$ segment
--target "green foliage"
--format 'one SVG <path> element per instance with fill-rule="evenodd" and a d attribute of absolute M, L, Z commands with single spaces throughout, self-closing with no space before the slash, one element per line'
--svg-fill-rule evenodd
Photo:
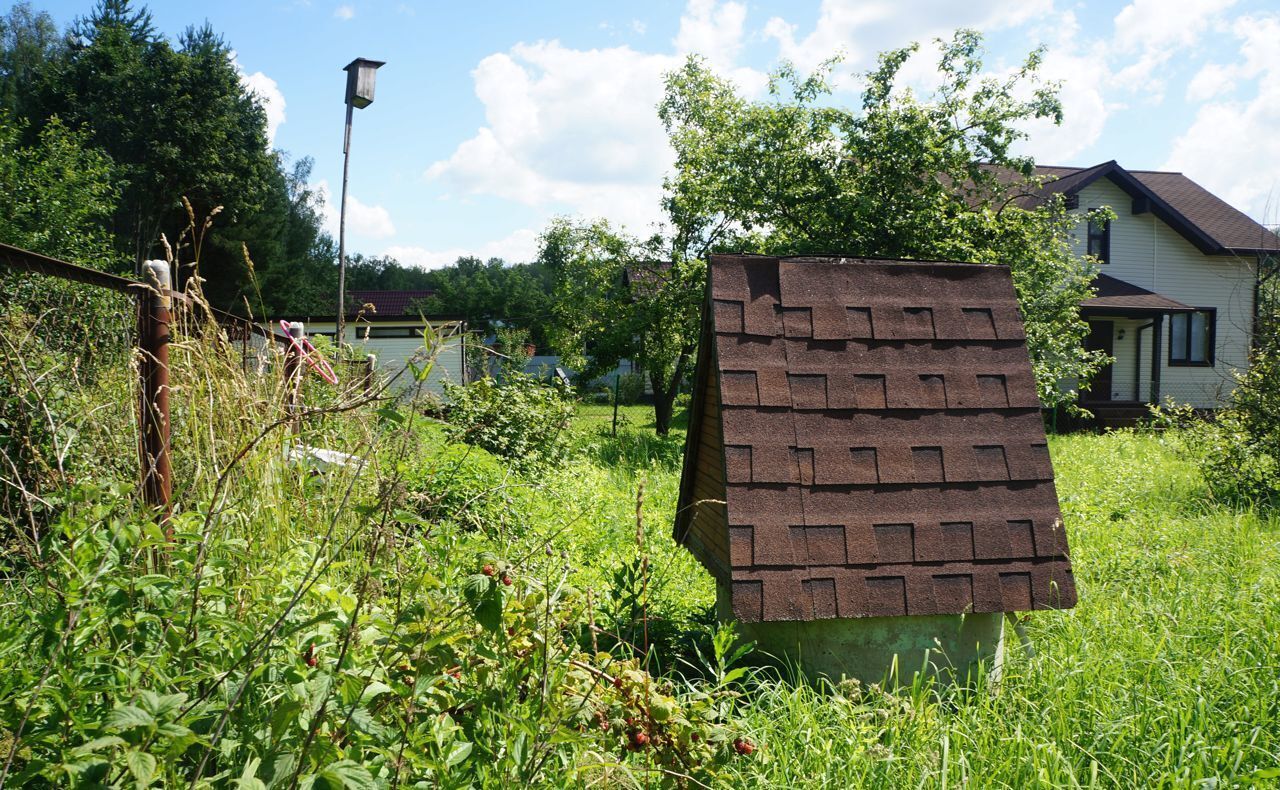
<path fill-rule="evenodd" d="M 1275 261 L 1270 261 L 1259 274 L 1258 307 L 1254 330 L 1254 342 L 1248 370 L 1234 373 L 1234 386 L 1229 407 L 1218 411 L 1208 420 L 1199 420 L 1193 409 L 1171 405 L 1153 410 L 1156 424 L 1185 426 L 1186 445 L 1199 460 L 1201 468 L 1213 494 L 1226 501 L 1271 508 L 1280 503 L 1280 290 L 1276 278 Z"/>
<path fill-rule="evenodd" d="M 0 147 L 30 149 L 25 168 L 0 168 L 5 199 L 29 210 L 0 211 L 0 225 L 16 223 L 25 234 L 0 226 L 0 232 L 51 255 L 117 271 L 145 258 L 162 257 L 161 232 L 173 243 L 184 230 L 221 207 L 223 231 L 198 253 L 206 297 L 219 307 L 260 312 L 309 312 L 326 303 L 336 281 L 335 246 L 321 228 L 321 197 L 307 184 L 311 162 L 305 159 L 290 167 L 286 155 L 269 149 L 265 113 L 258 98 L 243 87 L 230 45 L 208 26 L 188 28 L 174 44 L 157 34 L 148 12 L 125 0 L 101 0 L 88 15 L 75 21 L 61 38 L 49 17 L 21 3 L 0 20 Z M 181 269 L 179 286 L 197 271 Z M 245 244 L 250 246 L 257 268 L 247 260 Z M 88 223 L 92 239 L 82 231 Z"/>
<path fill-rule="evenodd" d="M 786 66 L 772 80 L 769 100 L 753 102 L 740 98 L 730 84 L 695 57 L 667 77 L 667 93 L 659 111 L 677 155 L 675 175 L 667 181 L 667 208 L 675 223 L 713 246 L 733 237 L 738 248 L 772 254 L 849 254 L 853 256 L 1009 264 L 1013 271 L 1042 400 L 1047 405 L 1074 402 L 1074 393 L 1061 391 L 1059 381 L 1087 381 L 1104 359 L 1081 346 L 1088 327 L 1079 318 L 1078 303 L 1091 294 L 1092 264 L 1073 255 L 1066 236 L 1076 221 L 1055 201 L 1027 210 L 1016 199 L 1035 187 L 1031 159 L 1012 152 L 1025 121 L 1062 118 L 1056 87 L 1039 80 L 1040 51 L 1035 52 L 1006 78 L 982 77 L 981 37 L 973 31 L 959 31 L 950 42 L 941 42 L 937 90 L 923 99 L 899 86 L 901 70 L 917 46 L 885 52 L 864 80 L 861 106 L 857 110 L 830 105 L 832 60 L 806 78 Z"/>
<path fill-rule="evenodd" d="M 551 342 L 584 380 L 593 379 L 615 368 L 622 359 L 632 359 L 649 377 L 654 399 L 656 432 L 666 434 L 670 428 L 674 400 L 682 384 L 699 336 L 700 307 L 705 291 L 705 263 L 693 257 L 677 256 L 674 261 L 654 260 L 662 251 L 658 240 L 642 243 L 613 228 L 607 221 L 577 222 L 562 218 L 553 221 L 541 238 L 539 260 L 553 276 L 555 285 L 552 309 Z"/>
<path fill-rule="evenodd" d="M 1216 413 L 1210 420 L 1194 422 L 1186 433 L 1187 445 L 1199 460 L 1207 482 L 1214 495 L 1222 500 L 1274 508 L 1280 501 L 1280 357 L 1273 348 L 1256 349 L 1249 370 L 1237 374 L 1230 406 Z M 1161 415 L 1167 420 L 1174 419 L 1166 409 Z"/>
<path fill-rule="evenodd" d="M 494 350 L 503 356 L 495 357 L 493 368 L 497 367 L 497 378 L 502 379 L 513 373 L 523 373 L 532 356 L 530 346 L 530 334 L 528 330 L 517 327 L 504 327 L 496 329 Z"/>
<path fill-rule="evenodd" d="M 425 287 L 433 289 L 435 294 L 423 301 L 421 308 L 428 314 L 456 315 L 465 318 L 470 328 L 486 333 L 494 331 L 499 323 L 528 331 L 531 343 L 543 348 L 549 345 L 550 297 L 552 286 L 547 270 L 537 263 L 508 265 L 500 259 L 492 258 L 483 262 L 478 258 L 463 256 L 454 265 L 427 272 Z"/>
<path fill-rule="evenodd" d="M 24 126 L 10 123 L 0 115 L 0 185 L 0 242 L 100 269 L 118 270 L 119 256 L 113 253 L 104 225 L 112 213 L 116 197 L 110 160 L 89 146 L 87 135 L 68 128 L 57 118 L 50 118 L 32 145 L 23 145 L 20 140 Z"/>
<path fill-rule="evenodd" d="M 618 437 L 605 435 L 612 408 L 584 407 L 568 428 L 578 452 L 515 485 L 502 458 L 440 441 L 443 431 L 379 403 L 360 407 L 306 390 L 305 405 L 348 410 L 301 418 L 304 441 L 360 455 L 361 467 L 316 474 L 281 463 L 282 448 L 296 440 L 285 422 L 255 445 L 251 440 L 283 413 L 274 376 L 245 378 L 237 358 L 183 333 L 173 347 L 180 470 L 172 541 L 157 528 L 109 457 L 132 452 L 97 436 L 84 452 L 103 469 L 95 479 L 67 485 L 33 562 L 17 568 L 10 555 L 0 614 L 0 754 L 7 784 L 202 786 L 743 786 L 1164 786 L 1265 784 L 1280 757 L 1280 689 L 1270 668 L 1280 663 L 1276 523 L 1250 510 L 1212 501 L 1195 465 L 1182 457 L 1185 432 L 1053 437 L 1050 443 L 1082 601 L 1072 612 L 1038 612 L 1023 621 L 1037 653 L 1009 649 L 998 693 L 790 683 L 744 664 L 751 656 L 729 628 L 707 628 L 715 591 L 706 573 L 669 536 L 678 487 L 679 438 L 650 435 L 642 407 L 625 407 Z M 126 426 L 133 409 L 124 384 L 69 393 L 100 414 L 122 402 Z"/>
<path fill-rule="evenodd" d="M 423 457 L 408 465 L 404 472 L 404 484 L 409 494 L 409 504 L 420 517 L 432 523 L 450 523 L 495 536 L 522 526 L 528 517 L 527 486 L 494 456 L 478 446 L 444 443 L 424 449 Z"/>
<path fill-rule="evenodd" d="M 568 423 L 574 408 L 571 392 L 558 381 L 543 383 L 531 376 L 510 372 L 502 382 L 486 377 L 466 385 L 445 382 L 445 393 L 450 405 L 447 412 L 450 439 L 480 447 L 504 459 L 525 473 L 562 461 L 569 449 Z"/>
<path fill-rule="evenodd" d="M 643 375 L 638 373 L 625 373 L 620 375 L 616 390 L 618 403 L 625 405 L 634 405 L 641 402 L 645 394 L 645 383 Z"/>

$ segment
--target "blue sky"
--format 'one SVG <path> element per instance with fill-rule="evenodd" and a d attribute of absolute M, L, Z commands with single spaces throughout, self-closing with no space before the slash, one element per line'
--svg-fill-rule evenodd
<path fill-rule="evenodd" d="M 378 75 L 376 102 L 355 114 L 348 248 L 431 268 L 464 254 L 528 260 L 545 221 L 556 214 L 603 215 L 640 233 L 659 217 L 658 198 L 670 157 L 654 108 L 661 94 L 661 75 L 692 52 L 701 53 L 748 95 L 760 92 L 767 74 L 783 57 L 808 68 L 838 50 L 847 58 L 836 101 L 857 102 L 856 72 L 867 69 L 877 51 L 973 26 L 988 35 L 988 68 L 994 73 L 1010 68 L 1038 43 L 1048 47 L 1045 76 L 1062 81 L 1066 120 L 1062 128 L 1034 127 L 1028 147 L 1041 163 L 1086 165 L 1114 159 L 1129 169 L 1179 169 L 1258 219 L 1280 223 L 1280 4 L 1275 0 L 1147 0 L 1069 3 L 1058 0 L 649 0 L 645 2 L 419 2 L 392 0 L 232 0 L 211 4 L 150 2 L 158 29 L 174 38 L 184 27 L 207 20 L 234 46 L 245 79 L 262 97 L 274 126 L 274 144 L 295 157 L 314 157 L 314 179 L 332 187 L 330 205 L 335 210 L 341 178 L 343 65 L 358 56 L 388 61 Z M 34 0 L 62 25 L 90 9 L 92 0 Z M 933 74 L 927 50 L 907 68 L 912 82 L 927 89 Z"/>

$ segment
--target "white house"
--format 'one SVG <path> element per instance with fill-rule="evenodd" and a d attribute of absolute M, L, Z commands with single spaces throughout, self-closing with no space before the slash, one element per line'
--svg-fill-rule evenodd
<path fill-rule="evenodd" d="M 427 391 L 441 395 L 443 382 L 466 383 L 465 361 L 466 325 L 460 317 L 431 315 L 425 316 L 418 310 L 418 303 L 431 295 L 430 291 L 399 290 L 366 291 L 356 290 L 347 293 L 348 313 L 345 318 L 344 342 L 362 353 L 375 355 L 377 375 L 394 379 L 392 387 L 404 391 L 415 384 L 406 367 L 411 360 L 421 363 L 428 357 L 425 327 L 429 327 L 438 340 L 433 366 L 424 386 Z M 281 316 L 282 320 L 303 322 L 307 336 L 334 338 L 337 318 L 333 315 L 296 316 Z M 360 374 L 353 369 L 336 371 L 339 376 Z"/>
<path fill-rule="evenodd" d="M 1224 405 L 1233 385 L 1233 373 L 1247 367 L 1253 334 L 1258 274 L 1280 256 L 1280 237 L 1180 173 L 1127 170 L 1112 161 L 1090 167 L 1038 167 L 1038 175 L 1050 177 L 1042 192 L 1062 194 L 1071 210 L 1084 213 L 1108 206 L 1116 216 L 1112 221 L 1083 223 L 1076 242 L 1078 252 L 1095 254 L 1101 261 L 1101 273 L 1095 284 L 1097 296 L 1082 303 L 1082 315 L 1090 325 L 1088 347 L 1103 350 L 1116 359 L 1081 396 L 1081 403 L 1100 417 L 1144 410 L 1146 404 L 1171 400 L 1207 410 Z"/>

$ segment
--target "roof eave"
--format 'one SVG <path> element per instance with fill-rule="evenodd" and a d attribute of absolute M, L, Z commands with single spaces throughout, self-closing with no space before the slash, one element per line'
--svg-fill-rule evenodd
<path fill-rule="evenodd" d="M 1060 193 L 1066 195 L 1077 195 L 1083 189 L 1103 177 L 1107 177 L 1133 199 L 1143 198 L 1149 201 L 1151 213 L 1171 227 L 1206 255 L 1220 254 L 1225 251 L 1224 247 L 1174 208 L 1166 201 L 1122 167 L 1114 159 L 1092 169 L 1096 171 Z M 1050 182 L 1044 186 L 1048 189 L 1055 182 Z"/>

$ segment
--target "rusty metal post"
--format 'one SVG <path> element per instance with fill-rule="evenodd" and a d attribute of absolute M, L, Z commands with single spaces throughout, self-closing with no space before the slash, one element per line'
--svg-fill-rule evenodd
<path fill-rule="evenodd" d="M 365 397 L 371 396 L 374 390 L 375 383 L 376 357 L 374 354 L 367 354 L 364 361 L 362 384 Z"/>
<path fill-rule="evenodd" d="M 172 540 L 172 529 L 168 524 L 171 514 L 172 478 L 170 432 L 170 414 L 169 349 L 171 325 L 171 278 L 169 266 L 165 261 L 154 260 L 144 263 L 143 270 L 150 288 L 140 296 L 139 343 L 141 351 L 141 395 L 140 418 L 142 476 L 144 497 L 149 505 L 158 508 L 166 536 Z"/>
<path fill-rule="evenodd" d="M 284 364 L 284 374 L 286 387 L 285 394 L 285 403 L 286 411 L 291 415 L 297 410 L 302 378 L 304 371 L 301 358 L 299 353 L 298 344 L 291 343 L 286 348 Z M 289 327 L 289 335 L 296 340 L 305 340 L 305 325 L 301 322 L 290 322 Z M 292 432 L 296 434 L 300 432 L 300 427 L 295 420 L 292 425 Z"/>

